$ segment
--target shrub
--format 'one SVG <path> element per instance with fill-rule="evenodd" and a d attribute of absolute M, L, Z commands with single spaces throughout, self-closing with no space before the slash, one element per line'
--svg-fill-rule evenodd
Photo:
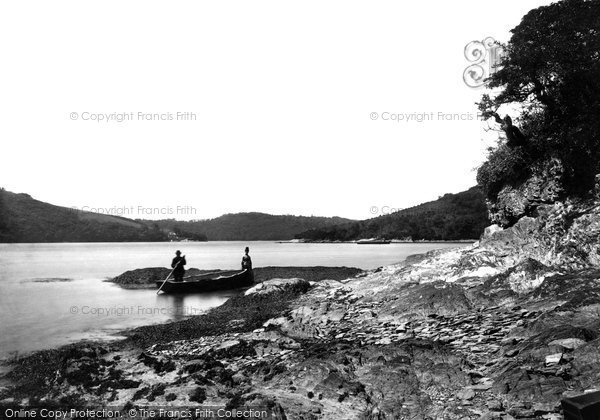
<path fill-rule="evenodd" d="M 530 168 L 533 163 L 529 153 L 522 147 L 512 149 L 505 145 L 501 145 L 496 149 L 490 151 L 487 161 L 477 170 L 477 182 L 481 187 L 486 198 L 493 200 L 496 199 L 499 192 L 506 185 L 515 185 L 524 180 L 530 175 Z"/>

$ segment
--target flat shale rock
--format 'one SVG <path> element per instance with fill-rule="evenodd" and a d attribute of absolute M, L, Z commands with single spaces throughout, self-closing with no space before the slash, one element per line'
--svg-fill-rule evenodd
<path fill-rule="evenodd" d="M 310 283 L 304 279 L 298 278 L 293 278 L 291 279 L 272 279 L 258 284 L 249 289 L 245 292 L 245 296 L 254 294 L 263 295 L 284 291 L 292 290 L 307 291 L 310 287 Z"/>

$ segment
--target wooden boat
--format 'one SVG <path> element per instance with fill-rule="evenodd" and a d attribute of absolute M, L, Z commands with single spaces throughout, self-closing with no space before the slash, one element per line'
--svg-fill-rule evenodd
<path fill-rule="evenodd" d="M 376 238 L 371 238 L 373 239 L 364 239 L 356 241 L 357 244 L 390 244 L 391 242 L 391 240 L 380 239 Z"/>
<path fill-rule="evenodd" d="M 251 286 L 253 283 L 253 278 L 252 271 L 247 270 L 241 271 L 220 271 L 201 275 L 186 277 L 181 282 L 177 282 L 171 279 L 166 282 L 160 291 L 173 294 L 178 293 L 195 293 L 210 292 L 220 290 L 227 290 Z M 157 289 L 162 285 L 163 281 L 156 281 Z"/>

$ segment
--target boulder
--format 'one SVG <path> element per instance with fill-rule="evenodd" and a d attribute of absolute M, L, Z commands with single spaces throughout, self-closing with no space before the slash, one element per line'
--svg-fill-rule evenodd
<path fill-rule="evenodd" d="M 504 229 L 500 226 L 496 224 L 492 224 L 484 229 L 484 232 L 482 236 L 483 239 L 490 239 L 494 234 L 503 230 Z"/>
<path fill-rule="evenodd" d="M 472 400 L 475 396 L 476 395 L 474 390 L 470 388 L 465 388 L 457 393 L 457 397 L 462 400 L 469 401 L 467 400 Z"/>
<path fill-rule="evenodd" d="M 586 341 L 579 338 L 565 338 L 567 339 L 562 339 L 554 340 L 547 344 L 550 346 L 559 346 L 564 348 L 568 350 L 574 350 L 580 347 L 586 343 Z"/>
<path fill-rule="evenodd" d="M 292 278 L 290 279 L 274 279 L 263 282 L 256 285 L 245 292 L 246 296 L 255 294 L 256 295 L 264 295 L 279 292 L 306 292 L 310 287 L 309 282 L 303 279 L 297 278 Z"/>
<path fill-rule="evenodd" d="M 540 204 L 554 203 L 564 197 L 565 191 L 563 185 L 564 168 L 560 160 L 556 159 L 552 159 L 531 169 L 532 175 L 524 182 L 516 186 L 510 185 L 504 186 L 499 193 L 497 199 L 493 202 L 488 202 L 488 208 L 491 220 L 495 223 L 503 227 L 511 226 L 517 222 L 523 216 L 532 214 L 536 207 Z"/>
<path fill-rule="evenodd" d="M 558 364 L 562 361 L 563 353 L 556 353 L 546 356 L 545 361 L 546 366 L 550 366 Z"/>
<path fill-rule="evenodd" d="M 479 252 L 488 252 L 502 259 L 502 265 L 512 266 L 528 258 L 532 258 L 549 267 L 556 266 L 566 270 L 579 270 L 587 267 L 600 265 L 600 202 L 592 200 L 579 200 L 571 199 L 564 202 L 558 202 L 551 204 L 538 204 L 535 210 L 535 214 L 522 216 L 511 226 L 503 230 L 495 230 L 492 234 L 483 236 L 478 247 Z"/>

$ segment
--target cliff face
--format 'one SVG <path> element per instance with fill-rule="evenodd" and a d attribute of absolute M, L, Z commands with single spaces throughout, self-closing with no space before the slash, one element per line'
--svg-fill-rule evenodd
<path fill-rule="evenodd" d="M 531 168 L 531 176 L 526 180 L 516 185 L 505 185 L 500 191 L 496 199 L 487 202 L 491 222 L 504 227 L 510 226 L 516 222 L 522 217 L 534 213 L 537 207 L 542 204 L 548 204 L 556 202 L 563 198 L 565 194 L 564 181 L 564 168 L 561 162 L 555 158 L 549 161 Z"/>
<path fill-rule="evenodd" d="M 600 201 L 596 200 L 578 201 L 568 201 L 538 205 L 535 210 L 535 217 L 523 216 L 510 228 L 503 230 L 499 228 L 487 228 L 480 243 L 481 249 L 494 254 L 503 259 L 504 264 L 510 265 L 516 263 L 525 258 L 532 258 L 548 266 L 557 266 L 564 270 L 573 270 L 600 265 Z"/>

